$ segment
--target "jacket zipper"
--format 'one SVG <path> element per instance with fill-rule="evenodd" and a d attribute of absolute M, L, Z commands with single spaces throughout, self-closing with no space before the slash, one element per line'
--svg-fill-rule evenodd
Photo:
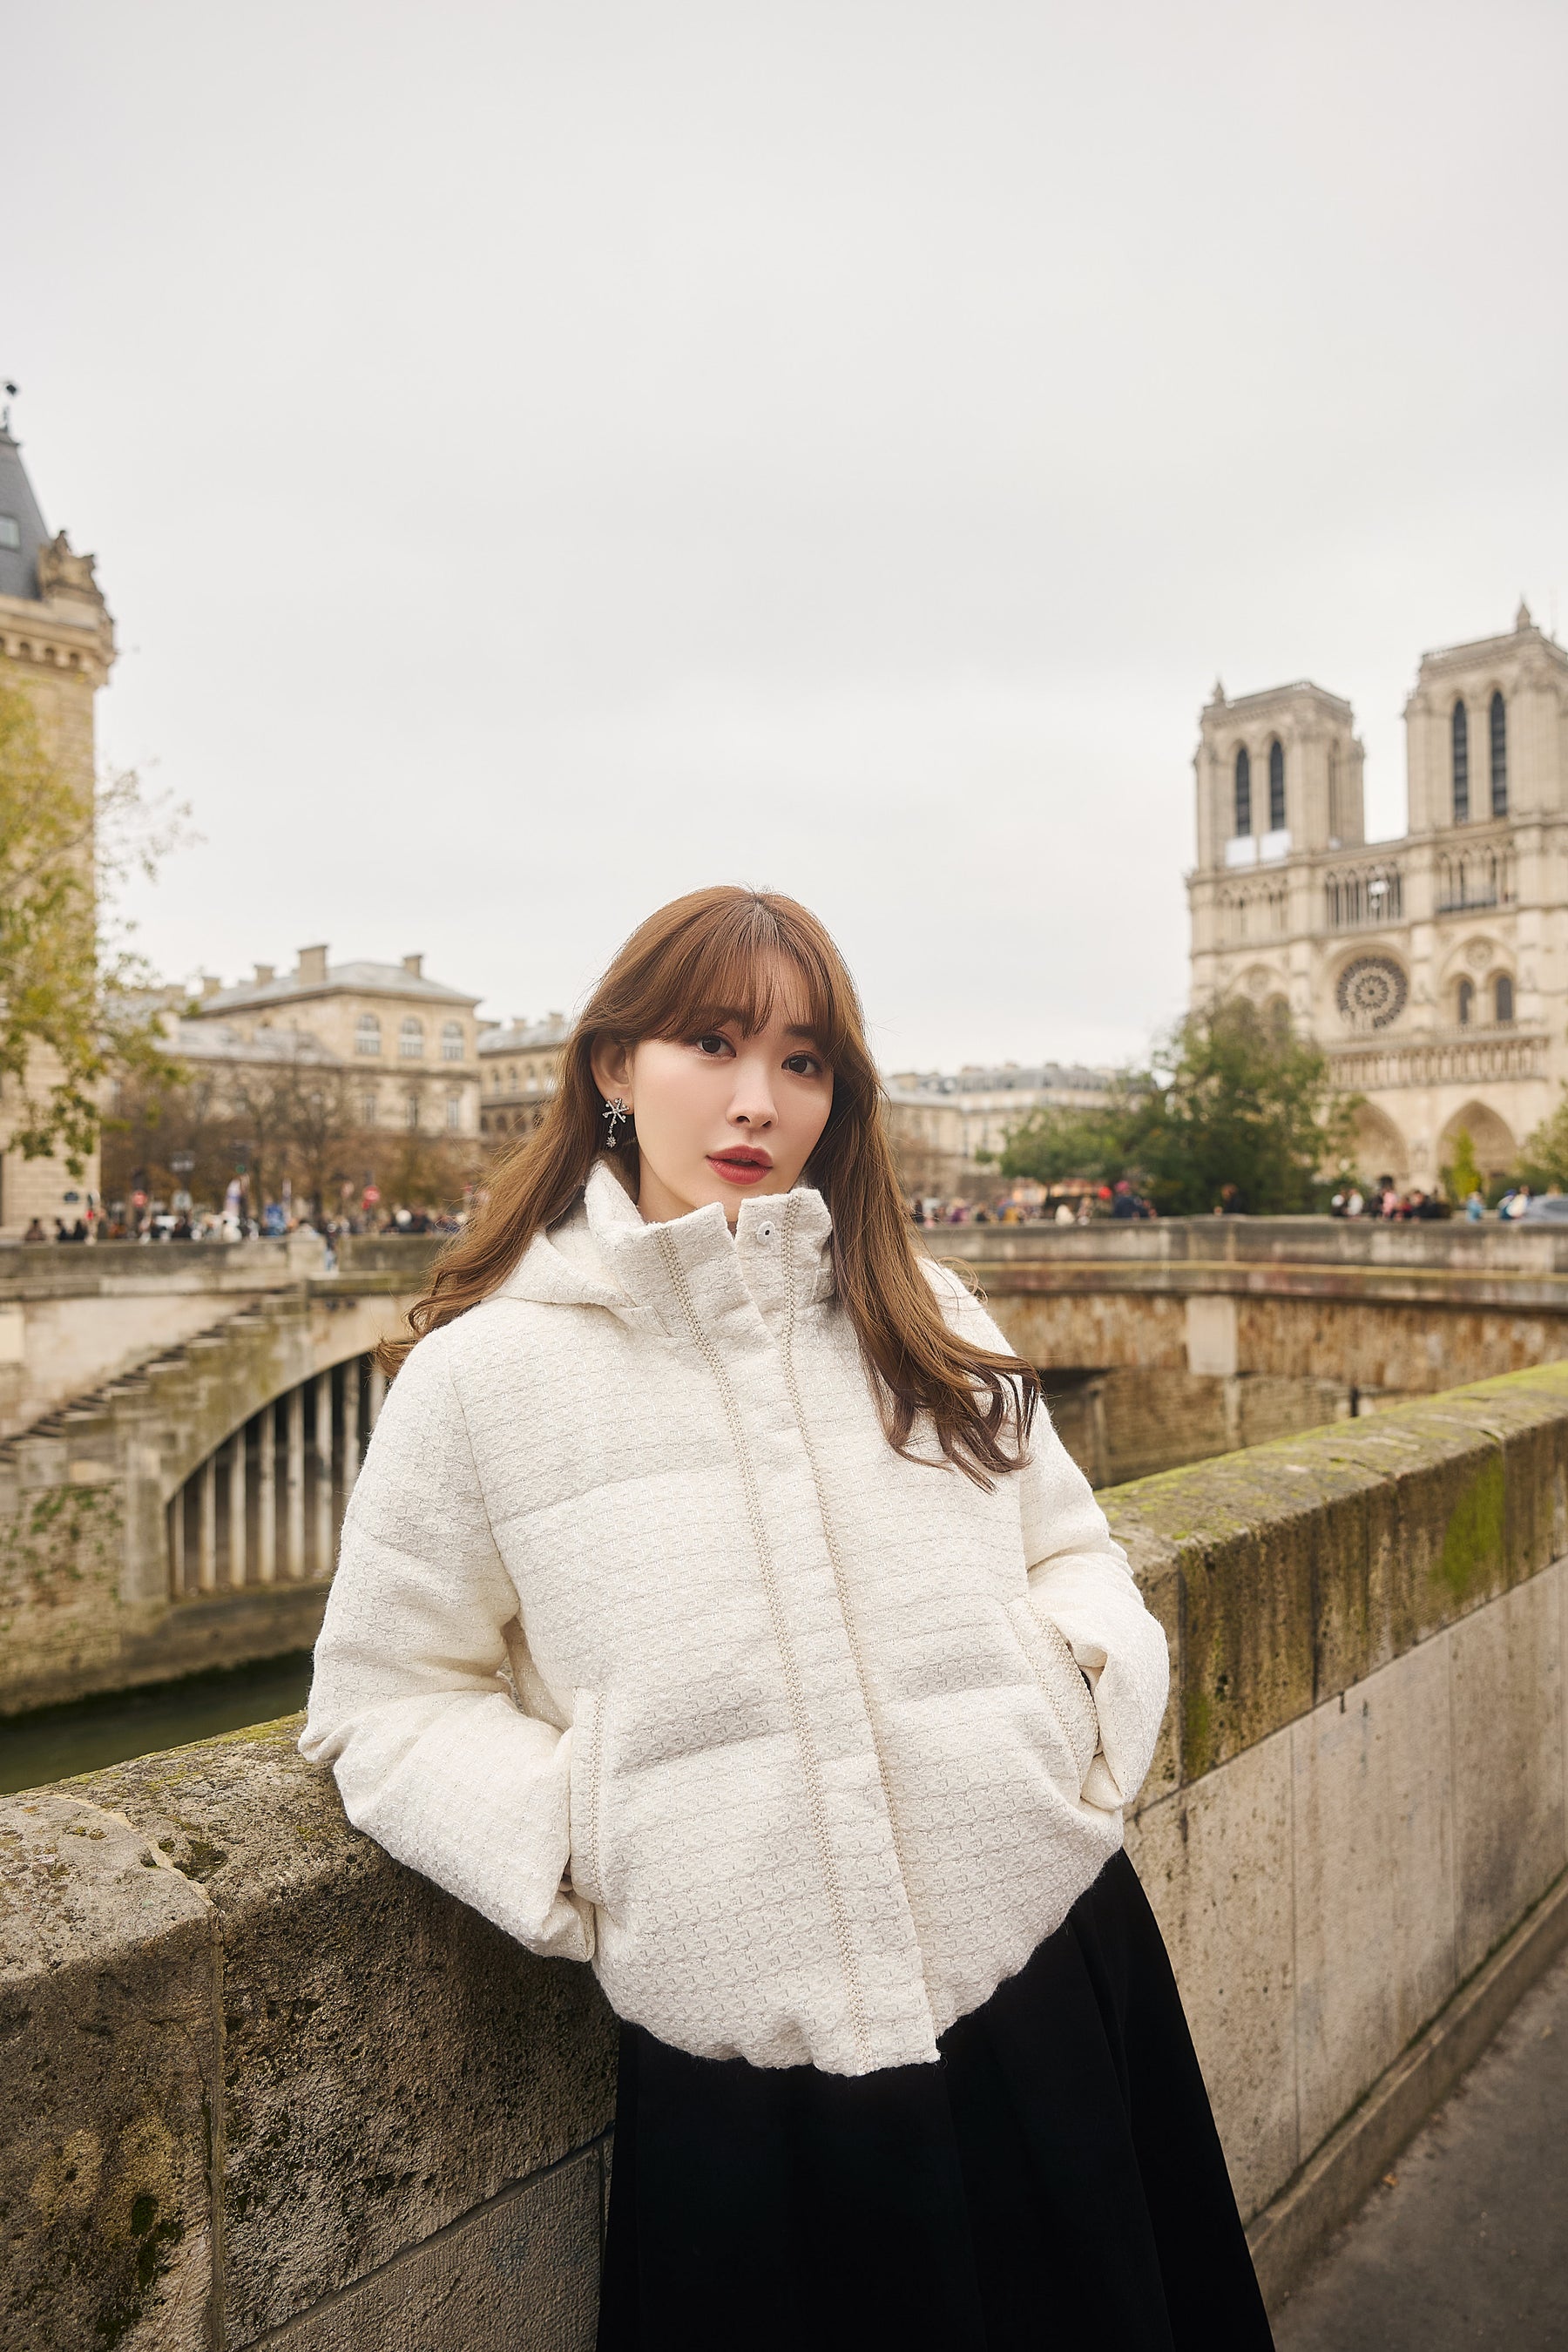
<path fill-rule="evenodd" d="M 717 1385 L 725 1410 L 744 1494 L 768 1609 L 785 1684 L 786 1696 L 844 1974 L 853 2036 L 866 2069 L 871 2068 L 873 2054 L 848 1914 L 828 1828 L 825 1790 L 798 1665 L 788 1636 L 773 1554 L 743 1424 L 723 1362 L 698 1317 L 682 1265 L 665 1228 L 656 1226 L 662 1255 L 694 1340 Z"/>
<path fill-rule="evenodd" d="M 803 1407 L 794 1359 L 796 1307 L 795 1273 L 792 1247 L 796 1199 L 792 1198 L 785 1211 L 782 1245 L 784 1268 L 785 1316 L 782 1355 L 787 1391 L 812 1476 L 837 1601 L 866 1716 L 886 1809 L 900 1890 L 913 1927 L 913 1908 L 910 1899 L 909 1878 L 892 1789 L 866 1667 L 849 1596 L 847 1580 L 828 1507 L 817 1458 Z M 914 1939 L 929 2014 L 930 1998 L 924 1969 L 924 1959 L 917 1935 Z"/>

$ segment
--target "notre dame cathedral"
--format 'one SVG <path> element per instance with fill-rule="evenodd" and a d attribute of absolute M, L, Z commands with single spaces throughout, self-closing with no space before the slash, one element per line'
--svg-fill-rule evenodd
<path fill-rule="evenodd" d="M 1525 1137 L 1556 1107 L 1568 1075 L 1568 655 L 1521 606 L 1511 633 L 1426 654 L 1406 706 L 1408 829 L 1402 837 L 1367 845 L 1363 815 L 1363 751 L 1349 703 L 1306 681 L 1228 700 L 1219 686 L 1202 715 L 1196 772 L 1197 864 L 1189 879 L 1193 1003 L 1238 992 L 1325 1048 L 1341 1087 L 1365 1098 L 1359 1118 L 1359 1172 L 1431 1189 L 1466 1129 L 1489 1175 L 1510 1171 Z"/>

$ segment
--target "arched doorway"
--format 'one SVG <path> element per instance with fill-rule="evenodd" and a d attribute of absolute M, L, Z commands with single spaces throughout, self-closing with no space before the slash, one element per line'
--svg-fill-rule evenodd
<path fill-rule="evenodd" d="M 1492 1108 L 1476 1099 L 1450 1117 L 1441 1134 L 1437 1157 L 1439 1167 L 1452 1166 L 1461 1130 L 1468 1133 L 1476 1163 L 1489 1181 L 1510 1174 L 1515 1167 L 1518 1147 L 1509 1127 Z"/>
<path fill-rule="evenodd" d="M 1373 1104 L 1363 1103 L 1356 1113 L 1354 1132 L 1357 1170 L 1363 1180 L 1370 1182 L 1386 1175 L 1402 1187 L 1408 1181 L 1411 1160 L 1407 1144 L 1391 1117 Z"/>

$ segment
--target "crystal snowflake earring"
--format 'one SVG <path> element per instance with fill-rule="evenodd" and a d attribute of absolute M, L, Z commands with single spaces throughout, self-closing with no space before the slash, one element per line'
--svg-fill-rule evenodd
<path fill-rule="evenodd" d="M 601 1114 L 606 1123 L 606 1147 L 612 1150 L 616 1148 L 619 1128 L 629 1117 L 628 1108 L 618 1095 L 604 1105 Z"/>

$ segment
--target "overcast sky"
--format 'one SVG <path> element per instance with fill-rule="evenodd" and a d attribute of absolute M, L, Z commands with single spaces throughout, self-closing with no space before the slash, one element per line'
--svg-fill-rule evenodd
<path fill-rule="evenodd" d="M 426 969 L 509 1015 L 571 1005 L 632 923 L 666 897 L 714 878 L 775 884 L 814 905 L 847 950 L 888 1066 L 1132 1053 L 1183 1001 L 1195 719 L 1217 671 L 1233 694 L 1306 675 L 1352 698 L 1367 750 L 1370 829 L 1404 825 L 1403 701 L 1424 648 L 1508 627 L 1521 589 L 1548 625 L 1568 580 L 1563 97 L 1568 9 L 1521 0 L 1070 7 L 1042 0 L 723 0 L 562 6 L 557 0 L 269 0 L 267 7 L 59 0 L 7 19 L 0 370 L 22 383 L 15 421 L 47 522 L 97 554 L 123 651 L 100 709 L 102 751 L 190 803 L 201 836 L 138 901 L 142 945 L 167 974 L 238 973 L 324 939 L 337 958 L 426 953 Z"/>

